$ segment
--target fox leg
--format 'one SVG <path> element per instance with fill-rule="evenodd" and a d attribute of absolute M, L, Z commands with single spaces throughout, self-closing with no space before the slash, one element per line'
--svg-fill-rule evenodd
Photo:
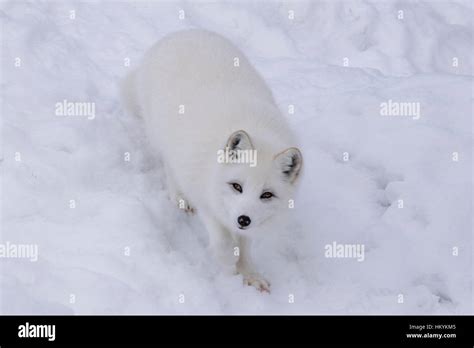
<path fill-rule="evenodd" d="M 188 201 L 180 191 L 176 183 L 170 167 L 166 163 L 164 166 L 169 197 L 170 201 L 177 204 L 178 208 L 183 210 L 187 213 L 194 214 L 195 212 L 194 208 L 190 205 Z"/>
<path fill-rule="evenodd" d="M 265 279 L 256 271 L 251 259 L 250 250 L 250 241 L 248 237 L 242 236 L 238 236 L 239 246 L 239 257 L 238 261 L 236 265 L 237 272 L 241 274 L 243 277 L 244 284 L 254 286 L 258 290 L 262 292 L 270 292 L 270 288 L 271 284 Z"/>
<path fill-rule="evenodd" d="M 228 274 L 236 274 L 236 265 L 238 258 L 238 254 L 235 249 L 237 245 L 229 231 L 213 218 L 208 216 L 202 216 L 205 225 L 208 231 L 209 235 L 210 248 L 214 256 Z"/>

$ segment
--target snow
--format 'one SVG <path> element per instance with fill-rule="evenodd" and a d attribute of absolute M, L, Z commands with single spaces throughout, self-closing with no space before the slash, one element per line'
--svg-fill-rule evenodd
<path fill-rule="evenodd" d="M 394 1 L 194 2 L 188 1 L 150 2 L 9 1 L 1 3 L 2 43 L 2 218 L 1 243 L 38 244 L 39 261 L 3 257 L 0 261 L 1 313 L 70 314 L 183 313 L 399 314 L 472 313 L 472 187 L 473 7 L 469 1 Z M 207 250 L 208 241 L 204 227 L 197 217 L 188 216 L 168 202 L 162 167 L 153 160 L 140 122 L 124 113 L 118 97 L 117 84 L 138 62 L 148 48 L 167 33 L 187 28 L 204 28 L 222 34 L 241 48 L 265 79 L 299 137 L 305 162 L 305 171 L 288 224 L 260 234 L 253 249 L 258 267 L 272 283 L 272 294 L 263 294 L 242 285 L 241 277 L 222 274 Z M 335 242 L 365 245 L 365 260 L 325 258 L 325 245 Z M 97 117 L 55 116 L 55 104 L 64 100 L 94 102 Z M 381 102 L 420 102 L 421 118 L 380 115 Z M 287 114 L 289 104 L 294 105 L 295 114 Z M 15 67 L 15 58 L 21 58 L 21 67 Z M 179 20 L 179 10 L 184 10 L 185 19 Z"/>

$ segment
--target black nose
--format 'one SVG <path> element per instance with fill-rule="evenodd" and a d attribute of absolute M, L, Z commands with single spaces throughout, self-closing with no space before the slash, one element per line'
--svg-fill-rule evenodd
<path fill-rule="evenodd" d="M 238 217 L 238 222 L 241 227 L 246 227 L 250 225 L 251 221 L 251 220 L 248 216 L 244 215 L 242 215 Z"/>

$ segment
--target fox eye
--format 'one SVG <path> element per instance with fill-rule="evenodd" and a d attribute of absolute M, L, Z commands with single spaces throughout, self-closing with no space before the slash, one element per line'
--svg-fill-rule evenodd
<path fill-rule="evenodd" d="M 234 190 L 240 192 L 238 193 L 242 193 L 243 190 L 242 189 L 241 185 L 237 183 L 230 183 L 230 184 L 233 188 Z"/>
<path fill-rule="evenodd" d="M 274 197 L 273 193 L 269 192 L 265 192 L 260 196 L 260 200 L 261 199 L 267 200 L 272 198 L 273 197 Z"/>

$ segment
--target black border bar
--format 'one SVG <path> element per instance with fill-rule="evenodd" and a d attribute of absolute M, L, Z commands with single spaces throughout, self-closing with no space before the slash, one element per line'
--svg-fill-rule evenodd
<path fill-rule="evenodd" d="M 474 346 L 474 316 L 283 316 L 181 316 L 0 316 L 0 348 L 30 345 L 39 346 L 65 344 L 128 344 L 132 345 L 159 344 L 246 344 L 250 343 L 259 345 L 276 344 L 294 345 L 299 344 L 336 344 L 353 345 L 362 344 L 421 345 Z M 28 323 L 30 329 L 32 325 L 55 325 L 55 341 L 50 341 L 45 337 L 19 337 L 19 327 Z M 407 337 L 407 334 L 428 334 L 424 337 Z M 451 337 L 435 338 L 434 334 L 447 335 Z"/>

